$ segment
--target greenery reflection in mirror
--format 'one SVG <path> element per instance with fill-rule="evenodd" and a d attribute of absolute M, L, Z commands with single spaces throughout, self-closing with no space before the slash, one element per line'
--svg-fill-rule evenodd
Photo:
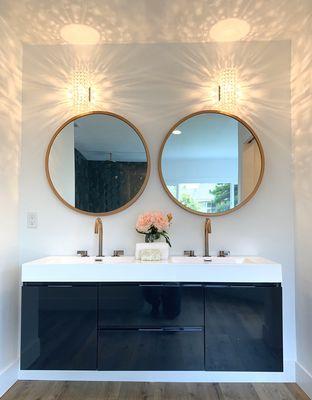
<path fill-rule="evenodd" d="M 104 112 L 94 112 L 80 116 L 71 119 L 61 126 L 55 134 L 50 142 L 46 156 L 46 171 L 49 182 L 57 197 L 67 206 L 82 213 L 102 215 L 115 213 L 128 207 L 138 198 L 145 188 L 148 179 L 150 168 L 149 152 L 146 144 L 141 134 L 135 126 L 122 117 L 112 113 Z"/>
<path fill-rule="evenodd" d="M 251 128 L 243 121 L 237 117 L 214 111 L 202 111 L 188 116 L 179 121 L 168 133 L 162 145 L 159 161 L 159 170 L 162 183 L 170 197 L 179 205 L 189 211 L 202 215 L 222 215 L 233 211 L 245 204 L 256 192 L 261 182 L 264 169 L 264 157 L 262 147 L 258 138 Z"/>

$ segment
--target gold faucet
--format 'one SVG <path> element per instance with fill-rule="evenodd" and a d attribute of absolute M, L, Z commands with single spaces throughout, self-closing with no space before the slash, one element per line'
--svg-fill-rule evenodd
<path fill-rule="evenodd" d="M 100 217 L 97 217 L 95 223 L 94 233 L 99 235 L 99 240 L 98 255 L 96 256 L 100 257 L 103 257 L 103 226 L 102 221 Z"/>
<path fill-rule="evenodd" d="M 210 257 L 209 250 L 209 234 L 211 234 L 211 222 L 210 218 L 206 218 L 205 225 L 205 252 L 204 257 Z"/>

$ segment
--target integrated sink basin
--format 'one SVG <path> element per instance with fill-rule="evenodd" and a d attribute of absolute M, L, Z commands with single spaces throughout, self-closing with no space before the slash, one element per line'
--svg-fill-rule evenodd
<path fill-rule="evenodd" d="M 103 264 L 128 263 L 132 263 L 136 260 L 134 256 L 124 256 L 120 257 L 108 256 L 99 257 L 95 256 L 89 257 L 67 256 L 52 256 L 36 260 L 32 262 L 33 264 L 42 263 L 46 265 L 59 264 L 76 264 L 83 265 L 87 264 L 87 265 L 96 263 Z"/>
<path fill-rule="evenodd" d="M 282 282 L 282 269 L 280 264 L 261 257 L 248 256 L 214 257 L 190 257 L 174 256 L 162 261 L 137 261 L 134 256 L 109 257 L 50 256 L 22 264 L 22 282 L 235 282 L 262 282 Z"/>
<path fill-rule="evenodd" d="M 227 264 L 225 265 L 232 264 L 251 264 L 263 263 L 264 259 L 259 257 L 230 257 L 200 257 L 198 256 L 192 257 L 174 256 L 170 258 L 172 263 L 193 264 L 204 264 L 208 265 L 215 264 Z"/>

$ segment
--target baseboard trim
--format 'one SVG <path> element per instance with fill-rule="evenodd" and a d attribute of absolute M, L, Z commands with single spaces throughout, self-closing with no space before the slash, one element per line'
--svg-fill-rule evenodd
<path fill-rule="evenodd" d="M 307 371 L 300 363 L 296 362 L 296 382 L 307 395 L 311 398 L 312 398 L 312 374 Z"/>
<path fill-rule="evenodd" d="M 163 382 L 295 382 L 294 361 L 284 364 L 285 368 L 284 372 L 214 372 L 192 371 L 42 371 L 20 370 L 18 378 L 22 380 L 38 380 L 83 381 L 110 381 Z"/>
<path fill-rule="evenodd" d="M 0 371 L 0 397 L 8 390 L 9 390 L 12 385 L 18 380 L 19 362 L 19 360 L 16 360 L 9 365 L 9 366 L 4 369 Z"/>

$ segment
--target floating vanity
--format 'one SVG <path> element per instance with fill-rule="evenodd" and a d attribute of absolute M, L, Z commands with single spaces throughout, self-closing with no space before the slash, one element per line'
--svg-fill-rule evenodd
<path fill-rule="evenodd" d="M 86 258 L 72 257 L 47 257 L 22 265 L 22 311 L 21 370 L 114 371 L 246 371 L 283 372 L 282 309 L 282 280 L 281 265 L 260 257 L 241 257 L 211 258 L 207 261 L 201 257 L 171 257 L 168 261 L 154 262 L 141 262 L 132 257 L 105 257 L 98 261 L 93 257 Z"/>

